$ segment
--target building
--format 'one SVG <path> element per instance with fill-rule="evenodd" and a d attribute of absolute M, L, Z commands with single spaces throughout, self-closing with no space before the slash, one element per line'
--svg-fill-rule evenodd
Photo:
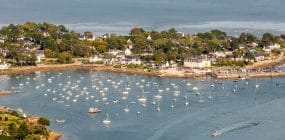
<path fill-rule="evenodd" d="M 219 52 L 215 52 L 212 54 L 218 58 L 222 57 L 226 57 L 228 55 L 226 53 L 222 51 L 217 51 Z"/>
<path fill-rule="evenodd" d="M 9 69 L 10 65 L 11 64 L 8 64 L 4 62 L 3 63 L 0 59 L 0 70 L 4 70 Z"/>
<path fill-rule="evenodd" d="M 146 39 L 150 41 L 152 40 L 151 36 L 149 34 L 148 37 Z"/>
<path fill-rule="evenodd" d="M 262 49 L 266 52 L 270 52 L 274 49 L 280 49 L 281 45 L 280 47 L 280 44 L 275 44 L 277 43 L 267 46 L 264 48 Z"/>
<path fill-rule="evenodd" d="M 264 61 L 265 60 L 265 56 L 259 53 L 255 53 L 254 56 L 256 61 Z"/>
<path fill-rule="evenodd" d="M 29 116 L 25 119 L 27 119 L 28 123 L 33 124 L 34 124 L 38 123 L 39 117 L 33 116 Z"/>
<path fill-rule="evenodd" d="M 127 57 L 126 62 L 128 64 L 138 65 L 142 64 L 141 58 L 138 56 L 129 56 L 131 57 Z"/>
<path fill-rule="evenodd" d="M 211 67 L 211 64 L 213 60 L 206 55 L 203 55 L 199 56 L 194 56 L 188 57 L 185 59 L 184 60 L 184 67 L 189 68 L 200 68 L 198 69 L 204 68 Z"/>
<path fill-rule="evenodd" d="M 97 56 L 92 56 L 94 57 L 90 57 L 89 60 L 90 63 L 99 62 L 103 61 L 103 59 L 102 58 Z"/>
<path fill-rule="evenodd" d="M 121 50 L 113 49 L 109 49 L 107 53 L 108 54 L 116 56 L 117 55 L 122 52 Z"/>
<path fill-rule="evenodd" d="M 128 48 L 124 50 L 124 54 L 127 56 L 133 55 L 132 54 L 132 53 L 130 49 Z"/>
<path fill-rule="evenodd" d="M 86 40 L 93 41 L 97 38 L 96 37 L 92 32 L 92 35 L 93 36 L 89 37 L 84 34 L 80 35 L 82 34 L 79 35 L 79 40 L 83 41 Z"/>
<path fill-rule="evenodd" d="M 174 61 L 170 60 L 172 61 L 165 61 L 167 62 L 163 64 L 159 67 L 163 68 L 176 67 L 177 67 L 177 65 Z"/>
<path fill-rule="evenodd" d="M 9 50 L 8 49 L 0 48 L 0 53 L 3 54 L 4 57 L 6 57 L 6 56 L 9 52 Z"/>
<path fill-rule="evenodd" d="M 37 59 L 36 63 L 40 63 L 46 59 L 44 52 L 44 50 L 36 50 L 35 54 L 37 58 Z"/>

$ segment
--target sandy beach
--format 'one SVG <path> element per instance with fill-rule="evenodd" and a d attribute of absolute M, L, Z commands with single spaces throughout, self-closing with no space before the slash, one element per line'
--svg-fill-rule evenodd
<path fill-rule="evenodd" d="M 11 91 L 1 91 L 0 89 L 0 95 L 6 95 L 11 94 L 15 94 L 17 92 Z"/>

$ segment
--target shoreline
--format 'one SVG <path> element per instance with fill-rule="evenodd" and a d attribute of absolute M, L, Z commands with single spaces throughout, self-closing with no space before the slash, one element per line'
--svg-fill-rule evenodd
<path fill-rule="evenodd" d="M 0 90 L 0 97 L 2 95 L 6 95 L 15 94 L 17 92 L 11 91 L 4 91 Z"/>
<path fill-rule="evenodd" d="M 211 76 L 218 79 L 225 79 L 248 78 L 268 77 L 272 77 L 285 76 L 285 72 L 269 72 L 259 73 L 255 72 L 243 73 L 230 73 L 222 74 L 213 72 L 204 74 L 199 74 L 188 72 L 189 70 L 190 69 L 178 70 L 175 68 L 170 68 L 157 70 L 149 71 L 142 69 L 115 68 L 112 66 L 107 66 L 100 64 L 56 64 L 52 65 L 43 65 L 35 66 L 19 67 L 11 68 L 7 70 L 3 71 L 0 71 L 0 75 L 16 75 L 32 73 L 39 72 L 51 71 L 66 70 L 88 71 L 93 72 L 106 72 L 121 73 L 133 75 L 138 75 L 153 76 L 169 78 L 185 78 L 204 77 Z M 0 90 L 0 95 L 13 94 L 16 92 L 10 91 L 1 91 Z"/>
<path fill-rule="evenodd" d="M 49 140 L 60 140 L 60 139 L 62 135 L 62 134 L 54 131 L 50 131 L 50 133 L 48 139 Z M 47 140 L 44 138 L 42 138 L 42 140 Z"/>

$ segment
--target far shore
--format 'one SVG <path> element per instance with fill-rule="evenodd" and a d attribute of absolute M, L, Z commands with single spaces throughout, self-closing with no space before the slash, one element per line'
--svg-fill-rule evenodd
<path fill-rule="evenodd" d="M 0 75 L 15 75 L 32 73 L 36 72 L 51 71 L 72 70 L 85 71 L 97 72 L 98 71 L 111 72 L 118 73 L 133 74 L 138 75 L 155 76 L 159 77 L 176 78 L 187 78 L 202 77 L 211 76 L 218 79 L 228 79 L 243 78 L 241 77 L 247 78 L 268 77 L 285 76 L 285 72 L 267 72 L 259 73 L 255 72 L 239 73 L 224 73 L 226 74 L 217 73 L 213 72 L 205 74 L 200 74 L 192 73 L 190 69 L 177 70 L 176 68 L 171 68 L 156 70 L 148 71 L 143 69 L 133 68 L 135 69 L 121 68 L 115 68 L 112 66 L 108 66 L 101 64 L 77 64 L 73 63 L 75 64 L 65 64 L 43 65 L 34 66 L 20 67 L 15 67 L 4 71 L 0 71 Z M 0 96 L 6 93 L 4 92 L 1 95 L 1 90 L 0 92 Z M 8 94 L 13 94 L 9 92 L 8 92 Z"/>

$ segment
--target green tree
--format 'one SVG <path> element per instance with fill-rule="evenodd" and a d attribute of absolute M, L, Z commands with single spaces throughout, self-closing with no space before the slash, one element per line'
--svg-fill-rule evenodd
<path fill-rule="evenodd" d="M 29 133 L 28 125 L 24 122 L 22 123 L 21 124 L 17 131 L 17 136 L 15 136 L 19 139 L 24 139 Z"/>
<path fill-rule="evenodd" d="M 82 44 L 77 44 L 73 46 L 72 51 L 74 56 L 85 57 L 86 57 L 90 56 L 91 52 L 91 49 L 89 47 L 81 45 Z"/>
<path fill-rule="evenodd" d="M 247 43 L 252 43 L 258 41 L 258 38 L 252 34 L 248 33 L 241 33 L 241 34 L 239 38 L 239 42 L 244 44 Z"/>
<path fill-rule="evenodd" d="M 155 52 L 153 56 L 155 63 L 160 65 L 161 64 L 165 63 L 165 59 L 166 57 L 164 53 L 162 52 Z"/>
<path fill-rule="evenodd" d="M 70 53 L 66 52 L 61 52 L 63 53 L 59 53 L 57 61 L 59 62 L 57 63 L 65 64 L 72 63 L 73 62 L 72 57 L 72 55 Z"/>
<path fill-rule="evenodd" d="M 84 32 L 84 35 L 86 39 L 92 39 L 93 37 L 93 33 L 91 32 Z"/>
<path fill-rule="evenodd" d="M 141 28 L 134 28 L 130 31 L 130 35 L 136 37 L 146 37 L 145 34 L 145 30 Z"/>
<path fill-rule="evenodd" d="M 8 126 L 8 131 L 10 135 L 14 137 L 15 136 L 17 135 L 17 128 L 15 124 L 14 123 L 10 123 Z"/>
<path fill-rule="evenodd" d="M 262 44 L 265 46 L 271 45 L 275 43 L 276 41 L 274 35 L 270 33 L 264 33 L 262 37 Z"/>
<path fill-rule="evenodd" d="M 44 126 L 49 126 L 50 125 L 50 121 L 46 118 L 41 118 L 43 117 L 39 118 L 38 123 Z"/>
<path fill-rule="evenodd" d="M 44 51 L 45 57 L 50 58 L 56 58 L 58 54 L 56 54 L 58 53 L 50 49 L 46 48 Z"/>
<path fill-rule="evenodd" d="M 106 52 L 108 50 L 107 45 L 108 45 L 106 41 L 102 40 L 96 40 L 93 42 L 93 46 L 95 46 L 95 50 L 96 48 L 97 52 L 102 53 Z"/>

